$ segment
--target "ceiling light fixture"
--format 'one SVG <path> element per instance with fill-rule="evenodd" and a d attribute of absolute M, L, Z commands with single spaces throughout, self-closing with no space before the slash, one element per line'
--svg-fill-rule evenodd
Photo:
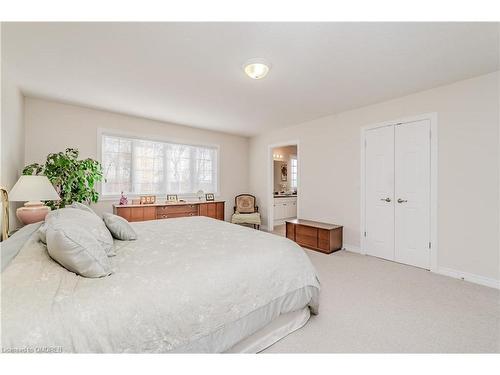
<path fill-rule="evenodd" d="M 263 78 L 267 75 L 269 71 L 271 66 L 265 59 L 259 58 L 249 59 L 244 65 L 243 68 L 245 72 L 250 78 L 258 80 Z"/>

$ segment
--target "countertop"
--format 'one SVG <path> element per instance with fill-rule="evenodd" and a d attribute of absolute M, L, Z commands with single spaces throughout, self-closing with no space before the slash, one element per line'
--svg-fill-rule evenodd
<path fill-rule="evenodd" d="M 190 205 L 202 204 L 209 203 L 221 203 L 226 201 L 221 200 L 207 201 L 203 200 L 199 201 L 188 201 L 171 203 L 167 203 L 163 200 L 164 201 L 152 204 L 126 204 L 128 205 L 113 204 L 113 207 L 119 208 L 136 207 L 148 207 L 169 206 Z"/>

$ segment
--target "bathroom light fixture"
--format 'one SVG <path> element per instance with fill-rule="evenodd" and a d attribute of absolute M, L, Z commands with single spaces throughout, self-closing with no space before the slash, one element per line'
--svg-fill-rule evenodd
<path fill-rule="evenodd" d="M 244 65 L 243 69 L 246 74 L 251 78 L 256 80 L 264 78 L 268 73 L 270 69 L 271 65 L 264 59 L 260 58 L 256 58 L 248 60 Z"/>

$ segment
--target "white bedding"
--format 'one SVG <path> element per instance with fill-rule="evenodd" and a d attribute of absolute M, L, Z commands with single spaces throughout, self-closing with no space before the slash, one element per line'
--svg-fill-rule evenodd
<path fill-rule="evenodd" d="M 97 279 L 84 278 L 68 271 L 50 259 L 44 246 L 35 235 L 27 242 L 18 255 L 2 273 L 2 350 L 9 351 L 43 348 L 59 348 L 64 352 L 133 352 L 224 352 L 276 320 L 280 315 L 303 310 L 308 305 L 312 313 L 318 313 L 319 284 L 315 271 L 303 250 L 290 240 L 259 231 L 203 217 L 184 218 L 132 223 L 138 235 L 138 241 L 115 241 L 116 256 L 111 258 L 114 272 L 111 276 Z"/>

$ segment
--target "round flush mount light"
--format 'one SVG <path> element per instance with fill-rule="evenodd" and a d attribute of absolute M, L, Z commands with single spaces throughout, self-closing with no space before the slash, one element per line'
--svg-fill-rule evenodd
<path fill-rule="evenodd" d="M 271 66 L 265 59 L 259 58 L 255 58 L 247 61 L 243 66 L 245 72 L 250 78 L 258 80 L 263 78 L 267 75 L 269 71 Z"/>

